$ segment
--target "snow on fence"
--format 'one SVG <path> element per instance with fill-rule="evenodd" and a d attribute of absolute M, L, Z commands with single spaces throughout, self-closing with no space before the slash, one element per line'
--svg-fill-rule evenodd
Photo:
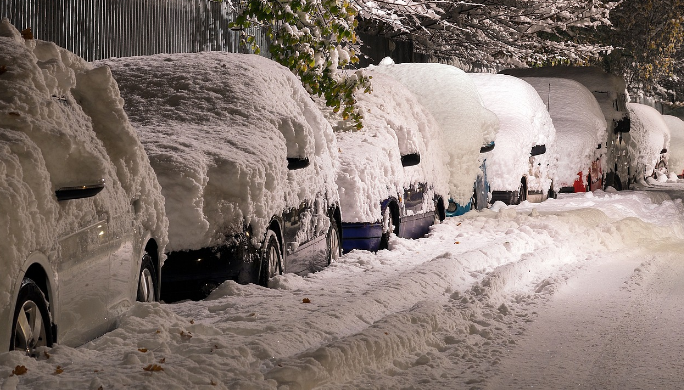
<path fill-rule="evenodd" d="M 20 31 L 30 27 L 35 38 L 52 42 L 73 52 L 89 61 L 114 57 L 124 57 L 165 53 L 212 51 L 247 52 L 246 48 L 240 46 L 240 32 L 229 29 L 229 23 L 235 19 L 237 11 L 230 1 L 194 0 L 1 0 L 0 5 L 0 17 L 6 17 Z M 247 32 L 256 36 L 257 43 L 262 49 L 263 54 L 268 53 L 268 43 L 264 29 L 256 29 Z"/>

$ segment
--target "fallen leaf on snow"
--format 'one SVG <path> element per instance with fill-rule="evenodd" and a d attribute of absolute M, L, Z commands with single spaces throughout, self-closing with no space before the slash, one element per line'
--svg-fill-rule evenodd
<path fill-rule="evenodd" d="M 189 339 L 192 338 L 192 334 L 190 332 L 186 332 L 182 331 L 180 333 L 181 338 L 185 339 Z"/>
<path fill-rule="evenodd" d="M 145 348 L 139 348 L 138 351 L 144 353 L 146 353 L 148 350 Z"/>
<path fill-rule="evenodd" d="M 190 323 L 190 324 L 194 324 L 195 323 L 193 318 L 192 320 L 191 318 Z"/>
<path fill-rule="evenodd" d="M 167 359 L 163 358 L 159 360 L 159 363 L 163 363 L 162 364 L 166 362 L 166 360 Z"/>
<path fill-rule="evenodd" d="M 54 375 L 58 375 L 62 373 L 63 373 L 63 368 L 62 370 L 61 366 L 57 366 L 55 370 Z"/>
<path fill-rule="evenodd" d="M 303 298 L 302 303 L 311 303 L 310 299 L 308 298 Z"/>
<path fill-rule="evenodd" d="M 163 367 L 159 366 L 161 365 L 154 364 L 150 364 L 142 369 L 145 371 L 152 372 L 164 371 Z"/>
<path fill-rule="evenodd" d="M 460 244 L 460 242 L 458 241 L 456 241 L 455 244 Z"/>
<path fill-rule="evenodd" d="M 12 370 L 12 375 L 16 375 L 18 376 L 26 374 L 28 370 L 27 369 L 25 366 L 21 365 L 17 365 L 13 371 Z"/>
<path fill-rule="evenodd" d="M 50 354 L 45 351 L 43 353 L 46 359 L 50 359 Z"/>

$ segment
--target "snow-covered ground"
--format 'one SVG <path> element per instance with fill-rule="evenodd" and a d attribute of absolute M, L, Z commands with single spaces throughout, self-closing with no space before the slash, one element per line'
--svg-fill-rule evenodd
<path fill-rule="evenodd" d="M 684 342 L 681 332 L 684 263 L 681 259 L 684 235 L 683 183 L 667 182 L 636 191 L 565 194 L 542 203 L 507 206 L 500 203 L 480 212 L 473 211 L 435 226 L 428 237 L 418 240 L 392 239 L 390 249 L 372 253 L 354 250 L 321 272 L 304 277 L 289 274 L 276 277 L 273 289 L 227 282 L 202 302 L 137 304 L 120 319 L 118 328 L 77 349 L 58 345 L 43 352 L 37 361 L 16 352 L 0 354 L 0 389 L 136 389 L 357 389 L 571 388 L 676 388 L 682 377 L 678 362 Z"/>

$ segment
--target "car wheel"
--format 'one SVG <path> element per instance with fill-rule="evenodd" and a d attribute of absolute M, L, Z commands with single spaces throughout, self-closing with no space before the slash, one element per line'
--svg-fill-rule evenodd
<path fill-rule="evenodd" d="M 156 273 L 152 258 L 146 251 L 142 258 L 141 266 L 139 274 L 137 296 L 137 301 L 142 302 L 156 302 Z"/>
<path fill-rule="evenodd" d="M 341 249 L 339 229 L 336 220 L 332 217 L 330 221 L 331 225 L 327 236 L 328 256 L 328 265 L 330 265 L 333 261 L 337 261 L 341 254 Z"/>
<path fill-rule="evenodd" d="M 48 309 L 48 305 L 44 294 L 35 282 L 29 278 L 25 278 L 22 283 L 18 296 L 12 324 L 12 334 L 10 342 L 10 350 L 23 351 L 29 356 L 36 357 L 36 348 L 44 346 L 51 347 L 53 343 L 50 314 Z"/>
<path fill-rule="evenodd" d="M 389 239 L 392 233 L 398 233 L 398 224 L 396 224 L 391 212 L 390 205 L 387 205 L 383 211 L 382 228 L 382 234 L 380 244 L 380 249 L 388 249 L 389 245 Z"/>
<path fill-rule="evenodd" d="M 271 230 L 268 229 L 264 242 L 259 278 L 259 283 L 261 286 L 268 287 L 268 280 L 275 276 L 282 274 L 282 258 L 278 240 L 275 233 Z"/>

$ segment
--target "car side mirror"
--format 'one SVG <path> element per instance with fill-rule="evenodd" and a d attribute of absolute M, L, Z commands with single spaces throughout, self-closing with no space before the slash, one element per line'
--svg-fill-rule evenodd
<path fill-rule="evenodd" d="M 80 199 L 92 197 L 96 195 L 104 189 L 105 185 L 104 179 L 98 183 L 87 185 L 76 186 L 68 187 L 63 187 L 55 191 L 56 196 L 58 201 L 70 200 L 75 199 Z"/>
<path fill-rule="evenodd" d="M 413 153 L 409 154 L 403 155 L 401 157 L 401 162 L 403 167 L 406 167 L 418 165 L 420 162 L 420 154 L 418 153 Z"/>
<path fill-rule="evenodd" d="M 492 140 L 489 144 L 485 145 L 480 148 L 480 153 L 486 153 L 492 151 L 495 147 L 495 142 L 493 141 Z"/>
<path fill-rule="evenodd" d="M 295 157 L 291 158 L 289 157 L 287 158 L 288 166 L 288 170 L 295 170 L 305 168 L 309 166 L 310 162 L 308 158 L 306 157 L 303 158 L 299 157 Z"/>
<path fill-rule="evenodd" d="M 531 150 L 530 155 L 533 156 L 541 155 L 546 153 L 546 148 L 545 144 L 543 145 L 536 145 L 531 148 Z"/>

